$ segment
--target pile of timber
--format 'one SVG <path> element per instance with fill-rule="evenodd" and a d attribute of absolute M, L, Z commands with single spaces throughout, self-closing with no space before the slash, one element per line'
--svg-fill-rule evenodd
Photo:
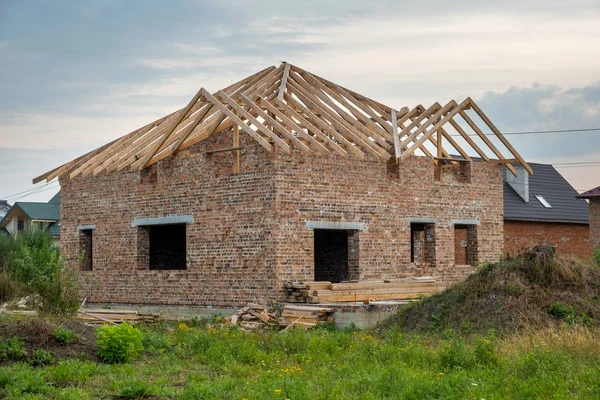
<path fill-rule="evenodd" d="M 253 330 L 276 326 L 278 325 L 276 312 L 266 306 L 252 303 L 248 303 L 247 305 L 238 311 L 238 313 L 228 318 L 232 325 L 237 325 L 243 330 Z"/>
<path fill-rule="evenodd" d="M 289 281 L 284 284 L 284 289 L 286 293 L 287 297 L 286 302 L 291 303 L 307 303 L 310 295 L 310 290 L 327 289 L 331 284 L 331 282 L 323 281 L 316 282 L 312 281 L 311 282 L 295 281 Z"/>
<path fill-rule="evenodd" d="M 310 306 L 304 306 L 286 305 L 283 309 L 281 316 L 278 321 L 280 326 L 284 327 L 287 329 L 292 326 L 301 326 L 305 328 L 311 328 L 317 325 L 328 323 L 334 323 L 335 319 L 333 315 L 335 311 L 331 308 L 329 308 Z"/>
<path fill-rule="evenodd" d="M 325 288 L 314 289 L 309 285 L 309 295 L 307 298 L 308 303 L 347 302 L 363 302 L 367 303 L 371 301 L 384 300 L 405 300 L 417 298 L 422 295 L 430 295 L 445 289 L 446 285 L 434 277 L 412 277 L 405 278 L 376 281 L 344 282 L 340 283 L 331 283 Z"/>
<path fill-rule="evenodd" d="M 88 325 L 119 324 L 123 322 L 133 323 L 150 322 L 155 322 L 159 320 L 159 314 L 155 313 L 144 313 L 131 310 L 91 309 L 79 309 L 76 319 Z"/>
<path fill-rule="evenodd" d="M 334 310 L 330 308 L 326 308 L 315 306 L 298 306 L 288 305 L 284 306 L 280 313 L 271 308 L 253 303 L 249 303 L 236 314 L 226 319 L 233 325 L 237 325 L 241 329 L 247 331 L 274 327 L 288 329 L 293 326 L 298 326 L 306 328 L 311 328 L 317 325 L 335 321 L 333 316 Z"/>

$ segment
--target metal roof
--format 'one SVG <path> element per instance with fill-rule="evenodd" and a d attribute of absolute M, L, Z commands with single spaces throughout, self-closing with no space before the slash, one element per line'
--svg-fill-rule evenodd
<path fill-rule="evenodd" d="M 585 192 L 580 195 L 581 198 L 591 198 L 600 197 L 600 186 Z"/>
<path fill-rule="evenodd" d="M 578 193 L 558 172 L 552 165 L 529 163 L 533 170 L 533 175 L 529 176 L 529 203 L 525 202 L 505 180 L 504 185 L 504 220 L 527 221 L 573 223 L 580 223 L 585 224 L 589 223 L 589 209 L 587 201 L 580 198 Z M 551 208 L 546 208 L 536 196 L 541 196 L 550 204 Z"/>

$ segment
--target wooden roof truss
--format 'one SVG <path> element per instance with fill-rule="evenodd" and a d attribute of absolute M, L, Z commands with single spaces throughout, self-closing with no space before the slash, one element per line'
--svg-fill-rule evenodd
<path fill-rule="evenodd" d="M 331 154 L 362 159 L 369 157 L 384 161 L 394 158 L 399 162 L 414 154 L 432 157 L 439 163 L 450 163 L 470 161 L 469 151 L 484 160 L 504 163 L 512 172 L 517 173 L 512 164 L 520 164 L 532 175 L 532 170 L 472 99 L 468 98 L 459 104 L 453 100 L 443 106 L 436 102 L 426 110 L 421 104 L 411 109 L 404 107 L 397 110 L 345 88 L 286 62 L 277 67 L 272 66 L 212 94 L 202 87 L 186 107 L 151 123 L 34 179 L 34 183 L 67 174 L 70 178 L 129 170 L 142 170 L 223 130 L 234 128 L 234 133 L 244 132 L 269 151 L 282 151 L 290 154 L 293 148 L 305 153 Z M 492 134 L 486 134 L 466 112 L 472 110 Z M 506 159 L 489 136 L 504 147 L 511 157 Z M 235 151 L 239 163 L 239 135 L 236 144 L 228 150 Z M 469 128 L 475 135 L 466 132 Z"/>

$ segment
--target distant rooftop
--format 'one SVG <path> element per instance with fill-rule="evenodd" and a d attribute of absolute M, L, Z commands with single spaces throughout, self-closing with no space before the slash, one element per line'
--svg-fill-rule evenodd
<path fill-rule="evenodd" d="M 585 192 L 580 195 L 580 197 L 585 199 L 590 198 L 600 197 L 600 186 Z"/>

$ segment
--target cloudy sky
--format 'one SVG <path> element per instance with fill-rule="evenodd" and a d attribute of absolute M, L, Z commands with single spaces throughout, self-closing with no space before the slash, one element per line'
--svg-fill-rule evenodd
<path fill-rule="evenodd" d="M 201 86 L 214 91 L 283 59 L 396 108 L 473 97 L 503 132 L 600 128 L 600 4 L 599 0 L 486 2 L 472 0 L 433 2 L 322 0 L 295 2 L 271 1 L 124 1 L 110 0 L 86 1 L 0 0 L 0 199 L 38 186 L 40 191 L 22 200 L 45 201 L 57 191 L 58 183 L 31 185 L 31 178 L 185 105 Z M 590 132 L 507 136 L 521 154 L 533 162 L 555 163 L 600 161 L 600 130 Z M 600 185 L 600 166 L 558 169 L 578 190 Z"/>

